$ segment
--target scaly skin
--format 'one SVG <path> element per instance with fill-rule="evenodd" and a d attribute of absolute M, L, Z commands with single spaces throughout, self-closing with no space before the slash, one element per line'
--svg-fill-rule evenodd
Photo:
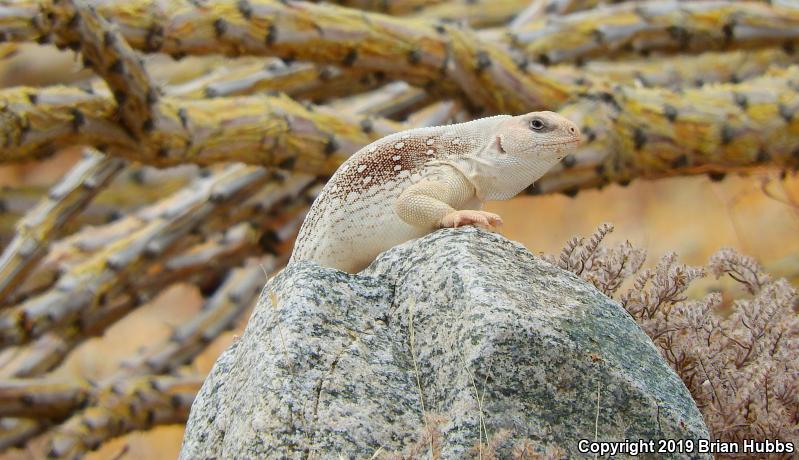
<path fill-rule="evenodd" d="M 575 149 L 580 140 L 579 130 L 570 120 L 552 112 L 534 112 L 519 116 L 502 115 L 454 125 L 415 129 L 391 135 L 363 148 L 344 163 L 330 179 L 312 206 L 301 229 L 290 261 L 311 260 L 320 264 L 352 273 L 362 270 L 381 252 L 393 246 L 429 233 L 437 228 L 471 224 L 489 226 L 501 224 L 499 216 L 479 210 L 484 201 L 509 199 L 530 185 L 567 154 Z"/>

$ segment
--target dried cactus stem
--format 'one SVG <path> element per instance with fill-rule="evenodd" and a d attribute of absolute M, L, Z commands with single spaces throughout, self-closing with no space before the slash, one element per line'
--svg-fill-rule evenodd
<path fill-rule="evenodd" d="M 117 158 L 108 158 L 96 151 L 87 151 L 84 158 L 57 185 L 50 189 L 46 197 L 19 222 L 15 237 L 5 249 L 0 257 L 0 306 L 9 293 L 19 285 L 45 252 L 50 239 L 66 222 L 83 209 L 86 204 L 120 171 L 125 162 Z"/>
<path fill-rule="evenodd" d="M 53 29 L 57 39 L 55 44 L 80 49 L 85 65 L 91 68 L 106 81 L 113 94 L 118 106 L 118 115 L 122 124 L 133 137 L 144 139 L 155 128 L 158 119 L 157 106 L 159 92 L 151 81 L 140 59 L 127 43 L 122 35 L 116 30 L 92 8 L 79 1 L 69 0 L 53 1 L 52 9 L 45 8 L 45 15 L 54 17 Z"/>

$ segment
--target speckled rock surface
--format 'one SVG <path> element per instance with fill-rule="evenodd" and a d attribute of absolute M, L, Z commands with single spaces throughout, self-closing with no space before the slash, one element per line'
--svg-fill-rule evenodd
<path fill-rule="evenodd" d="M 506 458 L 524 439 L 541 449 L 558 445 L 571 457 L 594 457 L 577 451 L 579 439 L 600 440 L 708 438 L 700 413 L 680 380 L 661 359 L 655 347 L 622 308 L 573 275 L 544 262 L 519 245 L 498 235 L 468 227 L 443 230 L 385 252 L 360 275 L 351 275 L 302 262 L 285 269 L 267 285 L 241 339 L 222 354 L 194 402 L 180 458 L 339 458 L 367 458 L 401 452 L 416 441 L 425 425 L 422 411 L 440 416 L 441 458 L 464 458 L 488 434 L 506 433 L 497 453 Z"/>

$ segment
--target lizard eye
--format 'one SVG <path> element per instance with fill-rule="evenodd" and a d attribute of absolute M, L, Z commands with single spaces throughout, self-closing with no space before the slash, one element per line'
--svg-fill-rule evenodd
<path fill-rule="evenodd" d="M 544 128 L 544 124 L 541 120 L 536 118 L 530 121 L 530 128 L 537 131 L 540 130 Z"/>

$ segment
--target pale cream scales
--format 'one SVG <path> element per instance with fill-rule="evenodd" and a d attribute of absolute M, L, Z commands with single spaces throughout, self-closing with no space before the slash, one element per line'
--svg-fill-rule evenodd
<path fill-rule="evenodd" d="M 363 148 L 347 160 L 331 178 L 313 204 L 301 228 L 290 261 L 311 260 L 322 265 L 353 273 L 365 268 L 380 252 L 443 227 L 466 225 L 494 226 L 501 224 L 500 216 L 480 210 L 484 201 L 509 199 L 529 186 L 577 146 L 580 140 L 579 130 L 571 121 L 553 112 L 535 112 L 517 116 L 501 115 L 453 125 L 414 129 L 385 137 Z"/>

